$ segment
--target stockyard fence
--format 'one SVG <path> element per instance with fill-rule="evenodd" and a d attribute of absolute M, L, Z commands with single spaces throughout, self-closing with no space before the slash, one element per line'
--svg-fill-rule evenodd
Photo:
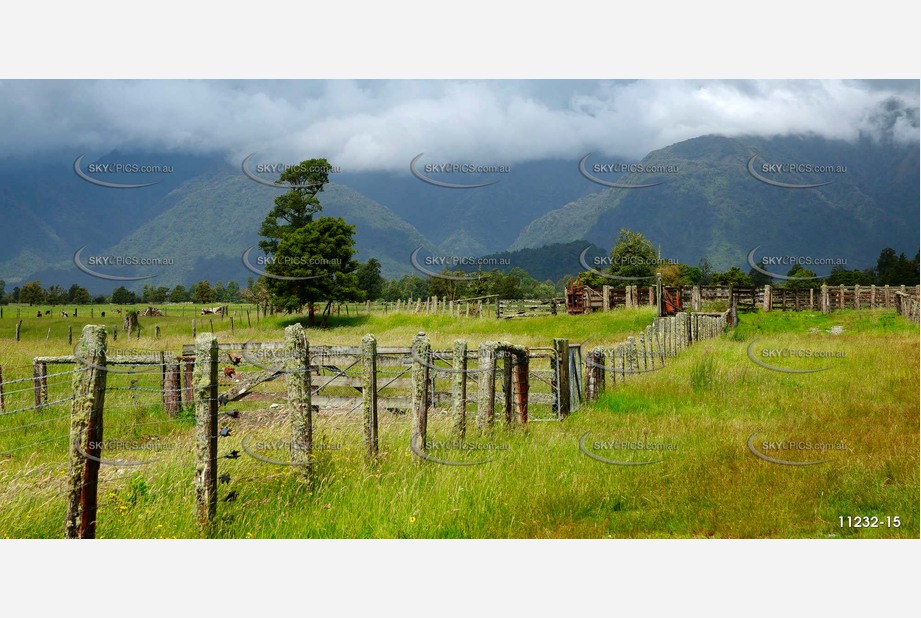
<path fill-rule="evenodd" d="M 244 399 L 268 404 L 265 409 L 289 437 L 283 465 L 294 466 L 313 487 L 315 454 L 325 446 L 314 441 L 317 421 L 346 416 L 359 425 L 363 438 L 355 443 L 371 462 L 379 457 L 380 420 L 410 427 L 410 447 L 420 465 L 428 458 L 429 420 L 435 418 L 461 439 L 473 424 L 481 434 L 501 424 L 512 428 L 532 422 L 562 420 L 599 394 L 632 376 L 659 369 L 694 342 L 717 336 L 732 324 L 732 311 L 710 314 L 685 313 L 655 319 L 642 333 L 610 348 L 594 347 L 583 356 L 582 346 L 557 338 L 547 347 L 527 347 L 501 341 L 486 341 L 471 349 L 464 340 L 456 340 L 450 349 L 435 349 L 423 331 L 406 347 L 379 346 L 373 334 L 365 335 L 358 346 L 311 345 L 301 324 L 288 326 L 281 342 L 220 343 L 212 333 L 202 334 L 177 353 L 139 350 L 110 355 L 105 327 L 87 324 L 72 356 L 34 358 L 31 376 L 5 380 L 0 364 L 0 422 L 0 437 L 11 439 L 15 447 L 0 450 L 0 458 L 29 457 L 39 445 L 51 449 L 59 441 L 68 441 L 65 538 L 95 538 L 101 465 L 125 467 L 156 462 L 123 460 L 118 446 L 104 440 L 103 427 L 113 428 L 112 421 L 103 421 L 106 412 L 132 415 L 136 406 L 152 406 L 160 419 L 136 425 L 178 422 L 194 413 L 194 435 L 187 445 L 194 462 L 188 471 L 195 489 L 195 510 L 203 535 L 208 535 L 217 516 L 219 478 L 219 461 L 238 458 L 238 451 L 219 453 L 220 440 L 232 433 L 228 423 L 259 411 L 247 412 L 231 409 L 231 404 Z M 36 425 L 70 422 L 67 434 L 34 442 L 28 441 Z M 128 395 L 133 399 L 126 405 L 106 401 L 107 392 Z M 140 374 L 156 380 L 148 385 L 139 384 Z M 270 389 L 271 383 L 284 383 L 284 389 Z M 155 401 L 134 400 L 146 394 Z M 232 491 L 221 502 L 234 498 Z"/>
<path fill-rule="evenodd" d="M 700 311 L 705 303 L 721 303 L 727 307 L 735 307 L 739 310 L 788 311 L 820 311 L 827 313 L 842 309 L 898 308 L 899 294 L 917 302 L 919 295 L 919 286 L 834 286 L 822 285 L 816 288 L 794 289 L 768 285 L 760 286 L 711 285 L 707 286 L 665 286 L 664 290 L 669 294 L 679 294 L 683 306 L 693 311 Z M 655 306 L 658 302 L 655 286 L 630 286 L 618 287 L 606 285 L 598 289 L 583 285 L 571 286 L 565 303 L 570 313 L 583 313 L 644 306 Z"/>
<path fill-rule="evenodd" d="M 919 316 L 921 316 L 921 310 L 919 310 L 919 301 L 917 293 L 913 295 L 901 291 L 896 293 L 895 306 L 897 313 L 911 320 L 919 325 Z"/>

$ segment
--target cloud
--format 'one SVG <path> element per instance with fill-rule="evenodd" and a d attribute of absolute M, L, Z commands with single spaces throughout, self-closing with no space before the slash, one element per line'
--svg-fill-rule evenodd
<path fill-rule="evenodd" d="M 303 81 L 22 81 L 0 82 L 0 121 L 6 129 L 0 137 L 0 157 L 12 158 L 68 149 L 100 155 L 113 149 L 217 153 L 236 163 L 255 151 L 265 161 L 293 161 L 322 156 L 346 170 L 406 170 L 412 157 L 422 152 L 435 159 L 507 163 L 546 158 L 577 158 L 590 151 L 607 156 L 639 159 L 651 150 L 704 134 L 772 136 L 807 133 L 850 141 L 864 134 L 910 143 L 918 141 L 918 81 L 882 81 L 745 80 L 739 81 L 643 80 L 627 82 L 536 80 L 439 81 L 435 80 Z"/>

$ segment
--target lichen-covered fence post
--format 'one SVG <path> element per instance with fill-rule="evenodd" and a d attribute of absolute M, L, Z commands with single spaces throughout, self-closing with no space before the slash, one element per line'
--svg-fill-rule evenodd
<path fill-rule="evenodd" d="M 163 362 L 163 402 L 166 413 L 171 417 L 177 418 L 181 405 L 181 399 L 180 364 L 173 362 L 168 363 Z M 164 359 L 166 355 L 161 355 Z"/>
<path fill-rule="evenodd" d="M 195 417 L 196 421 L 195 452 L 196 469 L 194 482 L 199 524 L 206 530 L 215 518 L 217 509 L 217 455 L 218 425 L 217 421 L 218 395 L 217 389 L 218 361 L 218 345 L 216 337 L 211 333 L 199 335 L 195 341 L 195 355 L 196 359 L 193 376 L 193 388 L 195 399 Z"/>
<path fill-rule="evenodd" d="M 72 384 L 73 394 L 70 429 L 68 487 L 68 504 L 65 522 L 65 537 L 71 539 L 95 539 L 97 506 L 98 476 L 103 437 L 103 413 L 107 375 L 106 364 L 106 330 L 104 326 L 85 325 L 76 355 L 84 366 L 74 374 Z"/>
<path fill-rule="evenodd" d="M 452 414 L 454 422 L 454 429 L 460 438 L 464 438 L 466 433 L 467 378 L 467 342 L 463 340 L 456 340 L 453 347 L 452 370 Z"/>
<path fill-rule="evenodd" d="M 361 341 L 363 419 L 365 444 L 369 457 L 373 459 L 378 455 L 378 409 L 377 376 L 377 345 L 376 338 L 371 334 L 366 334 Z"/>
<path fill-rule="evenodd" d="M 496 344 L 492 342 L 482 342 L 478 348 L 478 366 L 479 374 L 477 420 L 478 428 L 483 429 L 492 426 L 494 418 L 495 390 L 496 362 Z"/>
<path fill-rule="evenodd" d="M 412 347 L 412 431 L 411 440 L 419 451 L 424 452 L 426 447 L 427 435 L 427 417 L 430 404 L 430 378 L 431 344 L 425 333 L 420 331 L 414 339 Z"/>
<path fill-rule="evenodd" d="M 313 445 L 312 434 L 311 382 L 309 352 L 309 344 L 304 327 L 300 323 L 285 327 L 284 347 L 285 373 L 289 418 L 292 462 L 301 466 L 303 475 L 308 481 L 312 483 L 312 449 Z"/>
<path fill-rule="evenodd" d="M 605 361 L 604 348 L 599 346 L 594 348 L 587 354 L 585 362 L 585 387 L 586 401 L 595 401 L 600 393 L 604 391 L 605 387 Z"/>

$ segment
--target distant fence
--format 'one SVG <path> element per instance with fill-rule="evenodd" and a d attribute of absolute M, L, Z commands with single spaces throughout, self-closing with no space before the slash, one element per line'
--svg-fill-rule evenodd
<path fill-rule="evenodd" d="M 921 314 L 919 299 L 903 292 L 897 292 L 895 304 L 896 309 L 899 314 L 908 318 L 916 323 L 920 323 L 919 318 Z"/>
<path fill-rule="evenodd" d="M 683 306 L 695 312 L 701 311 L 705 303 L 721 302 L 727 307 L 735 307 L 739 310 L 788 311 L 821 311 L 825 313 L 840 309 L 896 308 L 896 293 L 902 293 L 915 299 L 919 298 L 919 286 L 823 286 L 817 288 L 793 289 L 768 285 L 753 286 L 714 285 L 710 286 L 663 286 L 667 294 L 680 296 Z M 600 290 L 585 286 L 579 286 L 567 295 L 567 311 L 575 314 L 643 306 L 657 306 L 656 287 L 627 286 L 623 287 L 603 286 Z"/>

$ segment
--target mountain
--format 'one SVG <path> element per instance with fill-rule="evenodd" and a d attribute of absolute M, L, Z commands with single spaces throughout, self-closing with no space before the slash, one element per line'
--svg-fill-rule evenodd
<path fill-rule="evenodd" d="M 537 248 L 527 248 L 514 251 L 507 251 L 481 256 L 480 260 L 484 265 L 483 270 L 497 269 L 502 272 L 506 273 L 515 268 L 523 268 L 536 280 L 557 282 L 565 277 L 575 276 L 587 269 L 581 263 L 579 257 L 585 252 L 584 262 L 590 266 L 595 263 L 592 259 L 606 256 L 608 252 L 587 241 L 572 241 L 574 242 L 548 245 Z M 476 272 L 476 267 L 461 266 L 460 269 L 469 272 Z"/>
<path fill-rule="evenodd" d="M 410 173 L 408 160 L 405 171 L 398 173 L 373 172 L 350 173 L 345 168 L 336 180 L 385 205 L 403 219 L 410 222 L 436 246 L 442 255 L 477 256 L 509 249 L 515 239 L 532 220 L 556 209 L 559 205 L 593 192 L 594 185 L 579 173 L 576 160 L 542 160 L 507 165 L 508 172 L 491 174 L 425 173 L 425 163 L 440 161 L 434 157 L 425 156 L 417 165 L 419 173 L 436 181 L 457 184 L 475 184 L 499 181 L 488 186 L 469 189 L 445 188 L 429 184 Z"/>
<path fill-rule="evenodd" d="M 77 283 L 90 289 L 106 291 L 122 283 L 100 280 L 80 272 L 73 263 L 74 252 L 85 245 L 84 262 L 91 256 L 124 256 L 168 259 L 170 264 L 153 266 L 98 267 L 96 271 L 123 276 L 156 275 L 144 281 L 125 285 L 137 289 L 143 284 L 171 286 L 178 284 L 188 285 L 202 279 L 244 281 L 255 274 L 243 266 L 242 253 L 259 242 L 258 229 L 280 190 L 251 181 L 238 168 L 216 158 L 199 164 L 194 175 L 170 179 L 171 183 L 138 189 L 111 189 L 94 186 L 79 179 L 67 185 L 58 168 L 52 188 L 53 199 L 45 200 L 41 209 L 29 208 L 47 190 L 35 176 L 28 182 L 7 193 L 8 199 L 0 205 L 3 215 L 4 253 L 0 254 L 0 276 L 10 284 L 29 279 L 40 279 L 44 285 Z M 385 207 L 347 187 L 330 183 L 318 196 L 323 207 L 320 216 L 341 217 L 356 227 L 356 259 L 363 261 L 375 256 L 382 264 L 383 275 L 391 277 L 413 272 L 409 256 L 418 246 L 434 249 L 424 236 Z M 7 227 L 6 222 L 18 222 L 18 227 Z M 251 263 L 262 253 L 256 248 Z M 16 219 L 21 212 L 29 218 Z M 22 196 L 19 202 L 8 196 Z"/>
<path fill-rule="evenodd" d="M 887 246 L 914 256 L 918 249 L 919 145 L 904 146 L 864 138 L 852 143 L 812 137 L 740 138 L 705 136 L 684 141 L 650 153 L 640 163 L 644 169 L 621 176 L 619 182 L 631 185 L 661 183 L 647 188 L 608 188 L 577 199 L 532 221 L 512 245 L 512 249 L 542 246 L 581 239 L 605 247 L 612 247 L 621 228 L 643 232 L 657 247 L 661 246 L 663 257 L 694 265 L 705 255 L 717 270 L 746 265 L 746 256 L 754 247 L 760 247 L 755 256 L 801 256 L 845 259 L 847 269 L 873 265 L 881 249 Z M 830 182 L 823 187 L 803 189 L 781 188 L 757 179 L 749 172 L 748 162 L 755 153 L 754 172 L 770 181 L 801 185 Z M 835 173 L 812 173 L 800 165 L 831 166 Z M 795 164 L 791 169 L 776 171 L 770 165 Z M 827 275 L 829 267 L 816 271 Z M 652 168 L 658 173 L 643 173 Z"/>

